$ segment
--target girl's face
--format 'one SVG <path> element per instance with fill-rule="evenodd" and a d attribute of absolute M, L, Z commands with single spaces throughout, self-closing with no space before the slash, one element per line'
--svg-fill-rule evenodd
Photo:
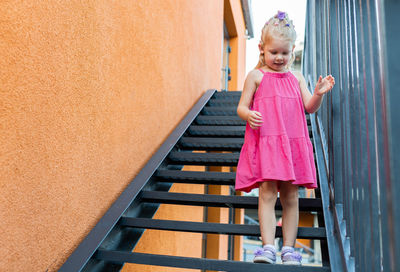
<path fill-rule="evenodd" d="M 291 58 L 294 47 L 293 43 L 289 40 L 280 38 L 269 38 L 263 47 L 259 45 L 260 52 L 264 53 L 264 62 L 272 71 L 282 72 L 286 70 L 286 66 Z"/>

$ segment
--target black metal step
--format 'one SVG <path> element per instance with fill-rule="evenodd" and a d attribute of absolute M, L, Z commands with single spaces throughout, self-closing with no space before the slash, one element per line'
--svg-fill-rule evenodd
<path fill-rule="evenodd" d="M 246 125 L 246 121 L 242 120 L 239 116 L 212 116 L 200 115 L 195 119 L 195 123 L 199 125 L 209 125 L 230 126 L 244 126 Z"/>
<path fill-rule="evenodd" d="M 231 107 L 233 106 L 227 107 L 219 107 L 215 106 L 209 107 L 211 106 L 205 106 L 201 112 L 201 115 L 196 118 L 196 122 L 199 123 L 198 119 L 200 118 L 198 117 L 202 117 L 209 116 L 207 117 L 213 116 L 224 117 L 229 117 L 231 118 L 236 117 L 239 118 L 235 120 L 235 124 L 239 123 L 240 122 L 240 124 L 245 124 L 247 123 L 237 116 L 237 107 Z M 306 119 L 308 127 L 312 125 L 311 124 L 310 119 L 308 114 L 306 114 Z M 227 118 L 224 120 L 229 119 Z M 238 120 L 242 120 L 243 121 L 240 121 Z M 208 118 L 211 119 L 213 118 Z"/>
<path fill-rule="evenodd" d="M 166 204 L 185 205 L 199 206 L 216 207 L 238 208 L 253 209 L 258 209 L 258 197 L 244 196 L 227 196 L 221 195 L 199 194 L 176 193 L 156 191 L 143 191 L 140 196 L 142 202 Z M 311 198 L 299 198 L 299 211 L 314 211 L 318 212 L 322 211 L 322 203 L 321 199 Z M 278 197 L 275 207 L 276 210 L 282 210 L 282 206 Z"/>
<path fill-rule="evenodd" d="M 236 173 L 232 172 L 210 172 L 190 171 L 168 170 L 158 170 L 155 174 L 156 180 L 163 182 L 179 183 L 198 184 L 223 185 L 235 185 L 235 179 Z"/>
<path fill-rule="evenodd" d="M 244 138 L 211 138 L 189 137 L 182 137 L 178 143 L 180 148 L 186 150 L 195 150 L 218 151 L 240 151 L 242 146 L 244 142 Z"/>
<path fill-rule="evenodd" d="M 240 154 L 240 153 L 236 152 L 232 153 L 201 153 L 180 151 L 171 152 L 168 156 L 168 163 L 174 165 L 191 165 L 212 166 L 237 166 Z"/>
<path fill-rule="evenodd" d="M 246 127 L 244 126 L 207 126 L 191 125 L 188 129 L 188 133 L 193 136 L 208 136 L 229 137 L 239 137 L 244 138 Z M 311 126 L 308 126 L 308 131 L 311 138 L 312 136 L 311 134 L 312 130 Z"/>
<path fill-rule="evenodd" d="M 242 93 L 242 91 L 219 91 L 215 92 L 212 98 L 223 98 L 232 97 L 236 97 L 240 98 L 240 97 Z"/>
<path fill-rule="evenodd" d="M 212 136 L 227 137 L 225 136 L 234 137 L 244 137 L 245 130 L 245 126 L 204 126 L 192 125 L 188 128 L 188 132 L 190 135 L 197 136 Z"/>
<path fill-rule="evenodd" d="M 146 229 L 151 229 L 186 232 L 194 232 L 214 234 L 238 235 L 245 236 L 252 236 L 259 237 L 261 234 L 259 225 L 233 224 L 198 222 L 167 220 L 145 218 L 123 217 L 119 220 L 119 225 L 125 227 L 132 227 Z M 301 239 L 326 239 L 326 235 L 325 228 L 311 227 L 299 227 L 297 237 Z M 282 237 L 282 227 L 276 227 L 276 237 Z"/>
<path fill-rule="evenodd" d="M 194 165 L 217 166 L 237 166 L 238 161 L 239 157 L 239 153 L 203 153 L 181 152 L 175 152 L 170 153 L 168 157 L 170 164 L 181 165 Z"/>
<path fill-rule="evenodd" d="M 215 107 L 205 106 L 201 112 L 202 115 L 215 116 L 237 116 L 237 107 Z"/>
<path fill-rule="evenodd" d="M 220 106 L 236 107 L 238 106 L 239 98 L 241 97 L 233 97 L 229 98 L 211 98 L 207 104 L 209 106 L 213 106 L 222 107 Z"/>
<path fill-rule="evenodd" d="M 95 257 L 100 260 L 117 263 L 133 263 L 150 265 L 196 269 L 218 271 L 241 272 L 245 271 L 248 272 L 258 272 L 262 271 L 277 272 L 285 272 L 289 271 L 294 272 L 330 272 L 330 267 L 293 266 L 276 264 L 261 264 L 238 261 L 220 260 L 200 258 L 173 256 L 153 254 L 107 250 L 99 249 L 96 253 Z"/>

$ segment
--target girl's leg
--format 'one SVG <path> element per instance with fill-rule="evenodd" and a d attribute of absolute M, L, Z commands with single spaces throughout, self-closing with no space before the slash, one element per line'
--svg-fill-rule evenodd
<path fill-rule="evenodd" d="M 298 228 L 299 214 L 299 209 L 298 204 L 299 206 L 298 195 L 298 186 L 286 181 L 282 181 L 280 184 L 280 199 L 282 206 L 283 211 L 282 220 L 283 245 L 283 246 L 287 246 L 294 247 L 296 240 Z"/>
<path fill-rule="evenodd" d="M 258 212 L 260 227 L 261 234 L 263 245 L 268 245 L 266 244 L 274 245 L 276 227 L 275 206 L 277 198 L 277 183 L 272 181 L 266 181 L 260 183 L 259 190 L 259 199 Z"/>

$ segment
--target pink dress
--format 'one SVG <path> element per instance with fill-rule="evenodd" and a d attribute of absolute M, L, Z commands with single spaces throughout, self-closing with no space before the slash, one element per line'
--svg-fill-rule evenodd
<path fill-rule="evenodd" d="M 242 147 L 237 168 L 235 189 L 247 192 L 259 187 L 259 182 L 272 181 L 290 181 L 294 184 L 311 189 L 317 187 L 313 152 L 313 148 L 309 136 L 299 84 L 297 78 L 290 72 L 280 73 L 265 72 L 259 69 L 264 74 L 260 84 L 254 95 L 250 109 L 260 112 L 263 120 L 262 126 L 257 129 L 252 129 L 247 122 L 244 143 Z"/>

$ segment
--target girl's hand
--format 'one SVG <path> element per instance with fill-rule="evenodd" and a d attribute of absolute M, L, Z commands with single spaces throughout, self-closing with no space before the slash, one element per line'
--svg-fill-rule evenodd
<path fill-rule="evenodd" d="M 247 118 L 247 121 L 252 129 L 257 129 L 261 126 L 263 121 L 262 122 L 262 117 L 261 113 L 260 113 L 256 111 L 249 111 Z"/>
<path fill-rule="evenodd" d="M 329 75 L 324 78 L 321 77 L 323 76 L 320 76 L 316 85 L 314 93 L 315 94 L 319 96 L 323 96 L 326 93 L 330 91 L 333 87 L 335 83 L 334 77 L 331 75 Z"/>

